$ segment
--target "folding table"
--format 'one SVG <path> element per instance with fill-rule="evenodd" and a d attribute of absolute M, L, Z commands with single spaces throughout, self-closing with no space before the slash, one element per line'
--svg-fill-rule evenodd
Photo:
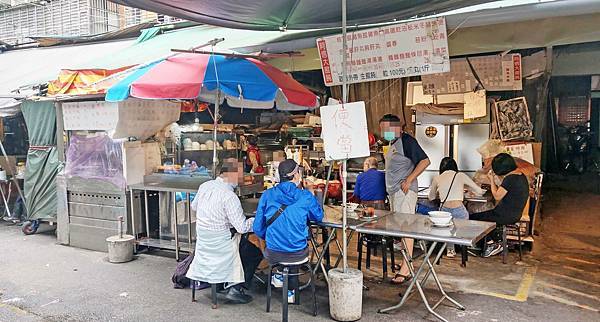
<path fill-rule="evenodd" d="M 311 226 L 316 226 L 329 230 L 327 237 L 322 244 L 318 243 L 314 232 L 310 228 L 310 239 L 313 251 L 317 258 L 313 273 L 316 274 L 320 267 L 326 280 L 328 283 L 328 277 L 326 268 L 323 263 L 323 259 L 330 246 L 331 242 L 335 242 L 339 252 L 337 259 L 333 267 L 337 267 L 343 255 L 343 250 L 342 246 L 336 237 L 336 229 L 342 229 L 342 218 L 343 208 L 339 207 L 325 206 L 324 209 L 324 216 L 322 222 L 311 222 Z M 375 210 L 375 216 L 371 219 L 359 219 L 355 213 L 349 213 L 347 220 L 347 229 L 349 230 L 347 242 L 349 244 L 354 232 L 358 226 L 380 219 L 393 213 L 389 211 L 381 210 Z M 320 252 L 318 246 L 322 246 Z"/>
<path fill-rule="evenodd" d="M 401 307 L 412 294 L 411 292 L 415 286 L 428 311 L 440 320 L 447 322 L 441 315 L 434 311 L 444 300 L 448 300 L 458 308 L 464 310 L 464 306 L 459 303 L 445 292 L 433 265 L 439 260 L 448 244 L 452 244 L 473 247 L 481 239 L 495 228 L 495 223 L 459 219 L 455 219 L 450 227 L 435 227 L 426 215 L 403 214 L 395 213 L 372 222 L 357 226 L 355 230 L 360 233 L 401 238 L 410 238 L 418 240 L 418 244 L 424 252 L 423 262 L 415 272 L 412 260 L 406 250 L 406 244 L 401 251 L 403 258 L 407 262 L 412 279 L 400 302 L 396 305 L 379 310 L 379 313 L 386 313 Z M 442 296 L 432 307 L 429 303 L 423 289 L 430 276 L 432 276 Z M 442 245 L 432 261 L 431 258 L 438 244 Z M 429 246 L 424 242 L 432 242 Z M 422 281 L 418 279 L 423 276 Z"/>

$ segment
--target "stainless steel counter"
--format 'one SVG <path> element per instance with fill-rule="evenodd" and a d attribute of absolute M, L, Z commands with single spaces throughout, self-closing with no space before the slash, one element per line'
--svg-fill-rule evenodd
<path fill-rule="evenodd" d="M 205 176 L 166 175 L 160 174 L 153 174 L 144 177 L 144 182 L 130 185 L 129 188 L 136 190 L 145 190 L 167 192 L 176 192 L 193 193 L 197 192 L 199 185 L 212 179 L 211 177 Z"/>
<path fill-rule="evenodd" d="M 193 224 L 195 217 L 193 218 L 191 207 L 191 194 L 196 193 L 201 184 L 210 180 L 210 177 L 154 174 L 146 177 L 143 183 L 134 184 L 127 186 L 132 197 L 135 191 L 141 191 L 144 205 L 144 212 L 146 237 L 138 239 L 138 235 L 142 232 L 134 228 L 133 232 L 138 245 L 155 248 L 175 250 L 176 259 L 179 259 L 179 254 L 180 250 L 189 251 L 193 250 L 195 237 Z M 163 220 L 168 227 L 172 227 L 172 231 L 160 236 L 160 238 L 150 238 L 149 231 L 150 233 L 149 203 L 148 201 L 149 191 L 162 193 L 160 197 L 166 193 L 165 199 L 169 205 L 162 205 L 159 201 L 159 222 Z M 185 193 L 185 204 L 183 221 L 180 221 L 181 217 L 177 210 L 177 204 L 175 196 L 177 192 Z M 246 216 L 251 217 L 255 215 L 257 200 L 253 200 L 246 202 L 242 201 Z M 261 188 L 263 183 L 245 186 L 241 186 L 239 192 L 245 193 L 244 187 L 249 193 L 254 193 L 259 184 Z M 186 242 L 180 240 L 180 225 L 187 231 Z M 130 221 L 134 222 L 133 214 Z M 132 200 L 132 207 L 135 207 Z"/>
<path fill-rule="evenodd" d="M 173 192 L 196 193 L 200 185 L 208 181 L 212 180 L 212 178 L 207 176 L 172 175 L 164 174 L 153 174 L 144 177 L 144 182 L 130 185 L 129 188 L 132 188 L 136 190 L 145 190 L 165 192 Z M 264 188 L 262 180 L 256 183 L 245 185 L 239 185 L 235 192 L 240 196 L 246 196 L 262 192 Z"/>
<path fill-rule="evenodd" d="M 146 176 L 143 183 L 133 184 L 128 186 L 129 192 L 133 196 L 135 190 L 143 192 L 144 212 L 146 236 L 145 238 L 138 239 L 138 232 L 133 229 L 133 235 L 135 236 L 137 244 L 150 247 L 175 250 L 176 259 L 179 260 L 179 254 L 180 250 L 191 251 L 194 237 L 193 234 L 191 210 L 191 200 L 190 195 L 197 192 L 199 185 L 212 179 L 209 177 L 198 177 L 171 175 L 162 175 L 156 174 L 154 175 Z M 166 214 L 161 216 L 161 207 L 159 201 L 159 218 L 166 217 L 167 227 L 172 227 L 172 231 L 167 234 L 173 238 L 173 242 L 159 238 L 149 238 L 150 231 L 149 204 L 148 199 L 149 191 L 154 191 L 168 194 L 167 201 L 172 204 L 167 207 Z M 187 228 L 187 239 L 185 244 L 180 242 L 179 229 L 180 221 L 178 217 L 177 204 L 175 195 L 178 191 L 185 193 L 185 214 L 183 223 Z M 135 207 L 132 200 L 132 208 Z M 132 213 L 132 222 L 134 217 Z"/>
<path fill-rule="evenodd" d="M 356 231 L 360 233 L 397 237 L 403 237 L 421 240 L 453 244 L 473 247 L 481 239 L 495 228 L 495 223 L 460 219 L 454 219 L 454 225 L 450 227 L 434 227 L 427 215 L 401 214 L 396 214 L 389 216 L 356 227 Z"/>
<path fill-rule="evenodd" d="M 196 193 L 199 187 L 191 184 L 184 185 L 169 183 L 164 183 L 154 182 L 152 183 L 142 183 L 129 185 L 129 189 L 138 190 L 156 191 L 163 192 L 175 192 L 192 193 Z"/>

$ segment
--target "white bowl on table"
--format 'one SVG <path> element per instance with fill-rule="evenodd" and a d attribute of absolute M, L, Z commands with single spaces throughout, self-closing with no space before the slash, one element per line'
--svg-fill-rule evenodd
<path fill-rule="evenodd" d="M 353 212 L 358 208 L 359 204 L 357 203 L 347 203 L 347 211 L 349 212 Z"/>
<path fill-rule="evenodd" d="M 431 220 L 434 225 L 439 226 L 446 226 L 451 224 L 452 218 L 451 213 L 443 211 L 430 211 L 429 213 L 428 211 L 429 217 L 430 221 Z"/>

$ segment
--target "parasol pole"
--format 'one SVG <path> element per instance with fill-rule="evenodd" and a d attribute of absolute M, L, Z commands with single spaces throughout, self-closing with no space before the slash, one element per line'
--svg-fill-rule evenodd
<path fill-rule="evenodd" d="M 348 94 L 347 73 L 347 38 L 346 40 L 347 32 L 347 23 L 346 19 L 347 9 L 347 0 L 342 0 L 342 26 L 343 50 L 342 73 L 342 109 L 344 103 L 347 103 Z M 343 269 L 344 273 L 348 273 L 347 250 L 347 231 L 346 233 L 347 225 L 347 158 L 343 160 L 343 168 L 342 172 L 343 182 L 343 197 L 342 195 L 343 203 L 342 230 L 343 254 Z"/>
<path fill-rule="evenodd" d="M 214 69 L 216 82 L 216 89 L 217 87 L 215 102 L 215 111 L 213 117 L 213 126 L 214 124 L 213 132 L 213 168 L 213 178 L 216 178 L 218 176 L 217 172 L 218 158 L 217 153 L 218 145 L 217 132 L 219 112 L 220 102 L 220 87 L 219 80 L 218 71 L 214 54 L 214 46 L 219 42 L 223 41 L 223 38 L 219 39 L 215 39 L 208 43 L 211 45 L 211 58 L 213 62 Z"/>
<path fill-rule="evenodd" d="M 217 173 L 218 158 L 217 153 L 217 141 L 218 143 L 217 137 L 218 115 L 219 111 L 220 99 L 220 89 L 217 88 L 216 98 L 215 102 L 214 123 L 213 122 L 214 127 L 213 132 L 213 168 L 212 166 L 213 172 L 213 177 L 216 178 L 218 174 Z"/>

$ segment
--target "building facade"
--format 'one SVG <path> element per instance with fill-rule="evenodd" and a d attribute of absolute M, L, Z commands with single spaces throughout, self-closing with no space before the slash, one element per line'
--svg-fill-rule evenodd
<path fill-rule="evenodd" d="M 30 37 L 41 36 L 89 36 L 117 30 L 144 22 L 155 21 L 159 23 L 168 23 L 180 20 L 162 15 L 133 8 L 121 6 L 106 0 L 0 0 L 0 41 L 10 45 L 17 45 L 32 42 Z"/>

